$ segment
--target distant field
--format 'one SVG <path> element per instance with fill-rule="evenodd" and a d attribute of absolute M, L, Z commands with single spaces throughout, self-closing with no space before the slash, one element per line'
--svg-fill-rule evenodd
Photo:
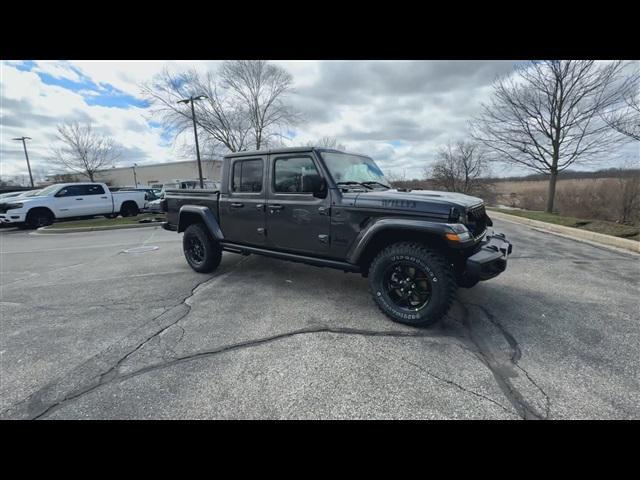
<path fill-rule="evenodd" d="M 640 226 L 640 177 L 613 178 L 591 178 L 559 180 L 556 186 L 556 193 L 554 205 L 554 213 L 577 218 L 617 222 Z M 547 197 L 548 182 L 543 180 L 532 181 L 512 181 L 496 182 L 492 184 L 490 196 L 486 200 L 491 205 L 503 205 L 533 211 L 545 210 Z"/>
<path fill-rule="evenodd" d="M 513 181 L 497 182 L 493 184 L 493 189 L 503 202 L 507 201 L 511 198 L 511 194 L 516 193 L 516 198 L 529 194 L 537 194 L 546 195 L 548 185 L 548 181 L 542 180 L 534 181 Z M 568 189 L 588 189 L 592 190 L 604 186 L 608 186 L 612 187 L 619 182 L 617 178 L 588 178 L 584 179 L 580 179 L 558 180 L 556 187 L 557 194 L 558 193 Z"/>

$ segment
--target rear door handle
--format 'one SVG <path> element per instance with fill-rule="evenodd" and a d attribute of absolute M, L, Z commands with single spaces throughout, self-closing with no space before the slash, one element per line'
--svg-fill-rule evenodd
<path fill-rule="evenodd" d="M 106 199 L 109 197 L 104 196 L 102 197 L 100 198 L 102 199 Z"/>
<path fill-rule="evenodd" d="M 278 210 L 282 210 L 284 208 L 283 205 L 275 204 L 273 205 L 269 205 L 269 210 L 274 211 Z"/>
<path fill-rule="evenodd" d="M 231 206 L 233 208 L 241 208 L 245 205 L 242 203 L 231 203 L 230 207 Z"/>
<path fill-rule="evenodd" d="M 74 200 L 79 201 L 83 200 L 83 198 L 77 198 Z"/>

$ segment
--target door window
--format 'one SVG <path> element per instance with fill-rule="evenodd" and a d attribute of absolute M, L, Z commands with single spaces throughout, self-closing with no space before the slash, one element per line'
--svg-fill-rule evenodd
<path fill-rule="evenodd" d="M 80 185 L 71 185 L 64 188 L 57 193 L 55 197 L 69 197 L 82 196 L 87 194 L 84 186 Z"/>
<path fill-rule="evenodd" d="M 320 190 L 321 182 L 321 178 L 316 168 L 314 163 L 310 157 L 287 157 L 276 159 L 274 166 L 274 191 L 278 193 L 313 193 Z"/>
<path fill-rule="evenodd" d="M 100 185 L 86 185 L 82 186 L 86 189 L 86 191 L 85 195 L 101 195 L 105 193 L 104 188 Z"/>
<path fill-rule="evenodd" d="M 260 158 L 253 160 L 234 161 L 233 168 L 232 183 L 231 190 L 234 192 L 242 192 L 257 193 L 262 191 L 263 166 L 263 162 Z"/>

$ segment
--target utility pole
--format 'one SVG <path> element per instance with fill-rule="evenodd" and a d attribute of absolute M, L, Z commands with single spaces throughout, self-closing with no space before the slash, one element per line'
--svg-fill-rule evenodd
<path fill-rule="evenodd" d="M 12 140 L 18 140 L 22 141 L 25 155 L 29 173 L 31 186 L 33 188 L 35 188 L 31 170 L 30 165 L 26 144 L 25 140 L 27 139 L 31 140 L 31 137 L 27 137 L 23 136 L 24 137 L 15 138 Z"/>
<path fill-rule="evenodd" d="M 134 181 L 135 186 L 137 189 L 137 180 L 136 171 L 135 169 L 137 165 L 138 164 L 134 163 L 132 169 L 133 169 Z"/>
<path fill-rule="evenodd" d="M 196 120 L 195 115 L 194 100 L 199 100 L 209 98 L 205 95 L 201 95 L 196 97 L 191 96 L 187 99 L 181 100 L 176 103 L 190 103 L 194 130 L 195 141 L 197 158 L 197 162 L 199 174 L 199 180 L 201 189 L 205 188 L 204 187 L 199 147 L 197 132 Z"/>

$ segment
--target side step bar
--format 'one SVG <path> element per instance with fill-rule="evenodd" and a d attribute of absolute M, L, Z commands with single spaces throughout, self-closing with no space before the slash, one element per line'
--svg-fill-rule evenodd
<path fill-rule="evenodd" d="M 360 266 L 345 262 L 333 260 L 316 258 L 302 255 L 276 251 L 261 248 L 235 244 L 226 242 L 220 242 L 223 250 L 233 253 L 237 253 L 246 255 L 251 253 L 300 263 L 303 263 L 315 266 L 332 268 L 352 272 L 360 272 Z"/>

